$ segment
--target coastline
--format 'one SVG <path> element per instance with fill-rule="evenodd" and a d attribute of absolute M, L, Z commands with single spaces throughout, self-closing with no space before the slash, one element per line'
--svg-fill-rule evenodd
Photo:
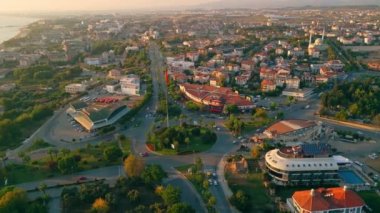
<path fill-rule="evenodd" d="M 28 27 L 30 25 L 40 20 L 39 18 L 31 18 L 4 16 L 0 16 L 0 36 L 1 34 L 0 38 L 0 47 L 2 47 L 4 42 L 8 41 L 12 39 L 19 38 L 23 36 L 25 31 Z M 16 23 L 12 22 L 15 21 Z M 7 19 L 7 21 L 4 20 Z"/>

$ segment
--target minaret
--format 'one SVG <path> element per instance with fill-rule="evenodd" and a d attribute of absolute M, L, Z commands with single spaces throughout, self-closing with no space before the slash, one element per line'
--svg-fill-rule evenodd
<path fill-rule="evenodd" d="M 312 38 L 312 34 L 309 30 L 310 37 L 309 38 L 309 48 L 311 46 Z"/>
<path fill-rule="evenodd" d="M 325 28 L 324 26 L 322 37 L 322 41 L 324 41 L 325 32 Z"/>

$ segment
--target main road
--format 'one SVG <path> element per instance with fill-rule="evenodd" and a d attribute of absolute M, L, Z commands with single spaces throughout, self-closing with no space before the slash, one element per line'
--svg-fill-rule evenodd
<path fill-rule="evenodd" d="M 184 193 L 184 199 L 196 209 L 196 212 L 205 212 L 204 205 L 198 194 L 183 176 L 179 175 L 174 168 L 178 166 L 190 164 L 194 163 L 195 158 L 200 157 L 204 163 L 205 168 L 216 169 L 224 154 L 234 150 L 236 148 L 232 143 L 233 139 L 228 130 L 221 128 L 221 130 L 217 132 L 218 139 L 214 146 L 206 152 L 188 155 L 174 156 L 163 156 L 152 153 L 149 157 L 145 158 L 147 163 L 157 164 L 161 165 L 164 169 L 166 171 L 175 178 L 171 183 L 180 187 Z M 151 62 L 151 67 L 153 86 L 153 96 L 151 101 L 146 108 L 139 112 L 136 118 L 142 121 L 139 127 L 127 129 L 123 132 L 127 137 L 132 138 L 133 142 L 132 148 L 135 153 L 147 152 L 146 143 L 146 134 L 152 127 L 154 123 L 153 118 L 146 118 L 146 112 L 153 111 L 157 108 L 160 96 L 159 95 L 160 93 L 164 95 L 167 93 L 164 71 L 165 67 L 164 58 L 159 48 L 155 43 L 151 43 L 149 47 L 149 55 Z M 231 208 L 222 188 L 216 186 L 211 190 L 217 201 L 216 207 L 218 212 L 225 213 L 231 212 Z M 187 117 L 197 119 L 200 115 L 190 113 L 186 112 Z"/>

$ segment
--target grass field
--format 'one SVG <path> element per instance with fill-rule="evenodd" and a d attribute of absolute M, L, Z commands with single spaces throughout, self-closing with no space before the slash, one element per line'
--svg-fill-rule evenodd
<path fill-rule="evenodd" d="M 380 196 L 374 191 L 360 191 L 362 192 L 358 192 L 358 193 L 369 207 L 374 211 L 371 212 L 380 212 Z"/>
<path fill-rule="evenodd" d="M 7 177 L 8 181 L 8 185 L 17 184 L 19 183 L 35 181 L 61 175 L 64 175 L 57 169 L 49 169 L 49 163 L 57 161 L 62 154 L 63 153 L 57 153 L 57 155 L 48 156 L 37 161 L 33 161 L 28 163 L 20 164 L 15 164 L 7 165 L 6 168 L 0 171 L 0 181 Z M 75 156 L 80 156 L 80 158 L 76 172 L 114 165 L 121 164 L 122 160 L 121 158 L 115 161 L 110 162 L 105 159 L 103 153 L 106 148 L 113 146 L 117 146 L 117 142 L 109 142 L 98 145 L 90 146 L 69 153 Z M 0 182 L 0 186 L 4 183 Z"/>
<path fill-rule="evenodd" d="M 233 192 L 240 190 L 244 191 L 248 195 L 251 202 L 251 207 L 249 212 L 255 213 L 256 212 L 262 212 L 269 211 L 273 208 L 273 204 L 263 184 L 263 177 L 262 173 L 251 173 L 246 175 L 230 174 L 226 175 L 227 180 L 230 187 Z"/>

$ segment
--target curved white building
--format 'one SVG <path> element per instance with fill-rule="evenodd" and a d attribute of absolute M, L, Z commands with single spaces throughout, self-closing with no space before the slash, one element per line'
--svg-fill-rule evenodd
<path fill-rule="evenodd" d="M 265 164 L 269 175 L 273 178 L 273 182 L 278 185 L 321 185 L 325 184 L 329 185 L 334 184 L 339 182 L 339 177 L 337 172 L 339 168 L 337 163 L 333 158 L 328 156 L 328 154 L 319 152 L 317 145 L 315 145 L 308 151 L 302 150 L 302 147 L 287 147 L 272 150 L 266 153 L 265 158 Z M 314 149 L 314 153 L 309 151 Z M 316 157 L 317 154 L 320 157 Z"/>

